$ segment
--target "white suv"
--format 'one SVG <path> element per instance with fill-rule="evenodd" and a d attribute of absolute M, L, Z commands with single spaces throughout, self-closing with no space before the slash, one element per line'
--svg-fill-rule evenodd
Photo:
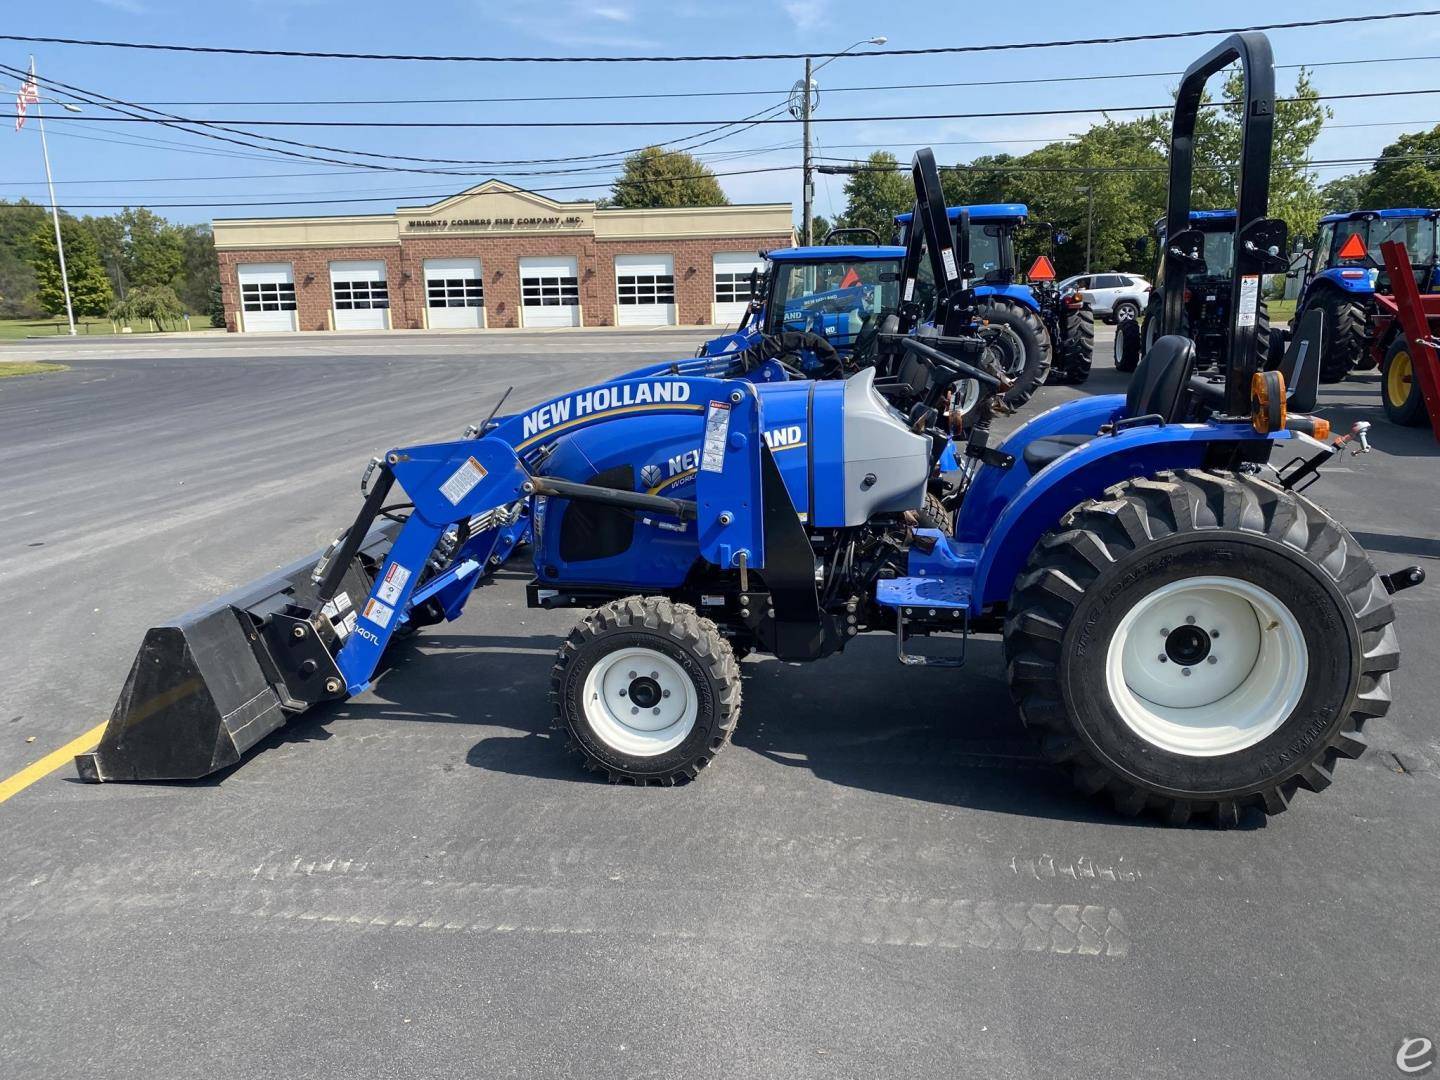
<path fill-rule="evenodd" d="M 1127 273 L 1093 273 L 1070 277 L 1059 283 L 1060 291 L 1070 289 L 1080 293 L 1083 301 L 1090 304 L 1096 316 L 1115 322 L 1122 318 L 1137 319 L 1146 306 L 1150 283 L 1140 276 Z"/>

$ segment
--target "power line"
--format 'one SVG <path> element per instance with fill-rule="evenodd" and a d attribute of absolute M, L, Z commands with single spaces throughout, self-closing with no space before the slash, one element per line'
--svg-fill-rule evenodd
<path fill-rule="evenodd" d="M 406 121 L 230 119 L 222 121 L 177 117 L 172 122 L 220 130 L 232 130 L 224 125 L 339 128 L 462 129 L 660 127 L 688 127 L 717 121 L 711 120 L 659 120 L 639 119 L 575 121 Z M 1017 110 L 935 114 L 887 114 L 811 118 L 811 123 L 898 122 L 1144 112 L 1164 111 L 1173 107 L 1173 102 L 1159 104 L 1084 108 Z M 1275 98 L 1276 103 L 1304 102 L 1422 95 L 1440 93 L 1440 88 L 1427 88 L 1313 95 L 1302 98 Z M 800 121 L 782 118 L 743 118 L 720 122 L 720 126 L 794 125 Z M 125 115 L 89 118 L 98 123 L 159 123 L 152 118 Z M 1206 102 L 1203 107 L 1219 108 L 1240 103 L 1236 101 Z M 74 122 L 81 119 L 59 113 L 50 119 Z M 764 112 L 777 113 L 784 105 Z M 335 150 L 344 153 L 360 153 L 356 151 Z"/>
<path fill-rule="evenodd" d="M 247 100 L 159 100 L 130 102 L 135 106 L 234 107 L 238 106 L 291 107 L 332 105 L 345 106 L 545 103 L 556 102 L 696 99 L 717 97 L 764 96 L 789 95 L 789 89 L 700 91 L 614 94 L 552 95 L 460 98 Z M 921 89 L 929 91 L 937 89 L 1058 84 L 1182 76 L 1185 72 L 1177 70 L 1129 72 L 1013 79 L 991 79 L 964 81 L 824 87 L 825 94 Z M 1315 69 L 1325 67 L 1440 61 L 1440 54 L 1306 62 L 1276 65 L 1276 70 Z M 13 92 L 14 88 L 0 87 L 0 93 Z"/>
<path fill-rule="evenodd" d="M 494 63 L 652 63 L 782 60 L 837 57 L 843 53 L 832 52 L 737 54 L 616 56 L 556 56 L 358 53 L 209 46 L 26 35 L 0 34 L 0 40 L 23 42 L 195 54 L 384 61 Z M 1440 15 L 1440 9 L 1423 10 L 1172 32 L 1030 42 L 895 49 L 874 49 L 850 55 L 857 57 L 966 54 L 1174 40 L 1243 32 L 1353 25 Z"/>
<path fill-rule="evenodd" d="M 235 121 L 197 121 L 126 102 L 95 91 L 90 91 L 53 79 L 41 79 L 40 85 L 84 103 L 122 114 L 126 122 L 150 121 L 186 133 L 293 158 L 371 169 L 375 171 L 401 171 L 424 174 L 449 175 L 472 175 L 458 170 L 407 167 L 395 169 L 263 146 L 209 133 L 208 128 L 287 147 L 390 161 L 419 162 L 425 164 L 503 166 L 564 163 L 626 156 L 648 147 L 634 147 L 596 154 L 549 158 L 505 160 L 428 158 L 334 147 L 250 132 L 228 126 Z M 769 119 L 788 106 L 782 102 L 735 121 L 727 121 L 692 134 L 648 145 L 665 146 L 688 151 L 740 134 L 759 123 L 774 122 Z M 119 117 L 71 117 L 74 123 L 107 123 L 122 122 Z M 0 70 L 24 77 L 29 74 L 0 63 Z M 693 141 L 717 132 L 726 133 L 701 142 Z M 151 115 L 137 117 L 134 108 Z M 192 132 L 186 124 L 203 128 Z"/>

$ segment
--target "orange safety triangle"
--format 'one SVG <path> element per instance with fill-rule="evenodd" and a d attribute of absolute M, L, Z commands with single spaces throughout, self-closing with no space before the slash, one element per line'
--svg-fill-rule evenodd
<path fill-rule="evenodd" d="M 1352 233 L 1338 251 L 1338 258 L 1350 260 L 1365 258 L 1367 253 L 1365 244 L 1358 233 Z"/>
<path fill-rule="evenodd" d="M 1041 255 L 1036 258 L 1027 272 L 1027 279 L 1034 281 L 1051 281 L 1056 277 L 1054 266 L 1048 256 Z"/>

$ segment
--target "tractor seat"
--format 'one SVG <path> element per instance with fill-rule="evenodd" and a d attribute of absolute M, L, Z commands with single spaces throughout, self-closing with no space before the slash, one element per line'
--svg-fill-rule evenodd
<path fill-rule="evenodd" d="M 1159 414 L 1167 424 L 1179 420 L 1195 361 L 1195 346 L 1193 340 L 1177 335 L 1167 335 L 1156 340 L 1137 366 L 1130 383 L 1126 398 L 1125 417 L 1130 418 Z M 1089 434 L 1061 434 L 1032 440 L 1022 451 L 1022 458 L 1030 472 L 1034 474 L 1071 450 L 1096 437 Z"/>

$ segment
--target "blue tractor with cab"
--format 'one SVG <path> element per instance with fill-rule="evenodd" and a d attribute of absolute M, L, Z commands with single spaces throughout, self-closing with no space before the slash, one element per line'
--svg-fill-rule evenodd
<path fill-rule="evenodd" d="M 1351 371 L 1373 369 L 1375 351 L 1370 348 L 1376 314 L 1375 293 L 1389 294 L 1390 286 L 1380 253 L 1380 244 L 1390 239 L 1405 244 L 1419 290 L 1426 293 L 1440 287 L 1436 271 L 1436 231 L 1440 210 L 1415 208 L 1350 211 L 1322 217 L 1316 242 L 1307 264 L 1292 326 L 1297 328 L 1305 315 L 1314 309 L 1323 312 L 1325 329 L 1321 381 L 1339 382 Z"/>
<path fill-rule="evenodd" d="M 998 443 L 980 422 L 968 429 L 953 536 L 914 523 L 942 451 L 952 443 L 942 404 L 963 379 L 1001 398 L 1009 381 L 992 366 L 947 222 L 933 155 L 920 151 L 914 163 L 919 239 L 904 248 L 895 307 L 878 310 L 871 338 L 846 378 L 772 377 L 778 360 L 753 354 L 720 377 L 694 373 L 722 358 L 694 358 L 559 395 L 511 416 L 490 418 L 456 440 L 391 448 L 366 476 L 361 509 L 329 549 L 148 633 L 98 748 L 76 759 L 81 776 L 94 781 L 200 777 L 229 766 L 293 714 L 367 691 L 416 628 L 455 617 L 513 547 L 519 520 L 533 523 L 531 606 L 582 612 L 555 658 L 550 692 L 554 723 L 586 766 L 613 781 L 663 785 L 694 778 L 724 750 L 741 718 L 741 657 L 751 652 L 799 663 L 836 655 L 870 632 L 892 635 L 902 674 L 916 667 L 955 668 L 968 634 L 999 634 L 1020 719 L 1084 792 L 1106 794 L 1120 811 L 1236 824 L 1246 812 L 1279 813 L 1299 789 L 1324 790 L 1337 761 L 1364 750 L 1363 725 L 1387 712 L 1398 655 L 1389 594 L 1424 577 L 1416 568 L 1382 576 L 1345 528 L 1297 490 L 1339 451 L 1317 418 L 1288 413 L 1283 375 L 1259 370 L 1250 298 L 1236 295 L 1223 385 L 1194 378 L 1194 342 L 1162 334 L 1141 360 L 1126 395 L 1079 397 L 1035 417 Z M 1171 165 L 1172 270 L 1200 257 L 1187 230 L 1195 121 L 1206 79 L 1238 60 L 1246 77 L 1236 274 L 1259 273 L 1285 226 L 1266 217 L 1273 116 L 1273 61 L 1263 34 L 1235 34 L 1192 65 L 1179 87 Z M 1166 328 L 1179 323 L 1179 298 L 1167 296 Z M 935 295 L 921 297 L 922 264 Z"/>

